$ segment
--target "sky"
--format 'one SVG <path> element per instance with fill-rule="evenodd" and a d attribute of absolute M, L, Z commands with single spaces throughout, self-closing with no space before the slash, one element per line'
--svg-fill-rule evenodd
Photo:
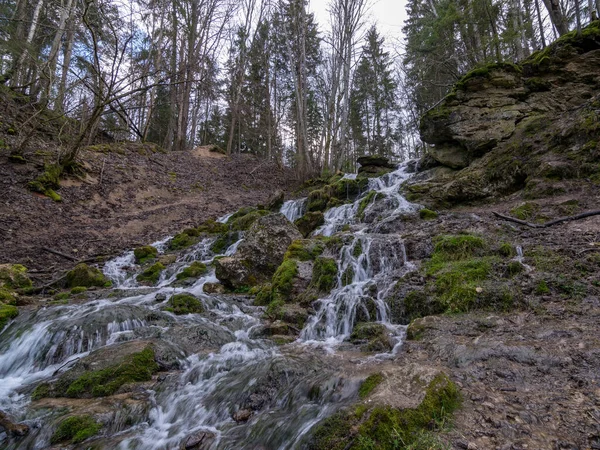
<path fill-rule="evenodd" d="M 387 38 L 401 38 L 403 24 L 406 17 L 406 0 L 371 0 L 371 6 L 368 13 L 367 20 L 369 24 L 376 23 L 378 29 L 383 36 L 388 40 Z M 329 22 L 328 17 L 327 6 L 330 0 L 310 0 L 310 8 L 315 14 L 316 19 L 324 30 Z"/>

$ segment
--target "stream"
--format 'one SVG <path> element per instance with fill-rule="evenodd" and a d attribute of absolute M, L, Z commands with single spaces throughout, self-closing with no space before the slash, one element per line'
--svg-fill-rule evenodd
<path fill-rule="evenodd" d="M 344 233 L 346 238 L 337 258 L 338 276 L 335 289 L 313 304 L 313 312 L 294 343 L 278 346 L 262 335 L 264 307 L 253 306 L 250 296 L 204 293 L 204 284 L 218 282 L 211 264 L 215 257 L 233 255 L 244 236 L 218 256 L 209 250 L 215 238 L 207 238 L 178 255 L 176 262 L 167 267 L 155 287 L 138 286 L 133 252 L 129 251 L 105 264 L 103 271 L 113 283 L 112 289 L 99 298 L 80 304 L 46 306 L 35 310 L 24 310 L 0 332 L 0 409 L 31 428 L 28 436 L 16 440 L 0 432 L 0 447 L 10 449 L 42 449 L 50 446 L 51 424 L 56 423 L 57 413 L 51 402 L 44 407 L 35 407 L 31 394 L 36 385 L 68 371 L 75 363 L 96 350 L 135 341 L 162 342 L 172 364 L 171 370 L 159 373 L 159 382 L 149 385 L 126 407 L 103 411 L 107 424 L 101 434 L 76 448 L 139 449 L 209 448 L 214 449 L 282 449 L 303 448 L 303 441 L 313 426 L 342 407 L 356 401 L 360 379 L 349 375 L 346 367 L 393 359 L 401 348 L 406 326 L 391 323 L 386 298 L 400 277 L 414 269 L 399 236 L 388 232 L 386 225 L 403 215 L 417 212 L 418 206 L 408 202 L 399 192 L 401 184 L 410 176 L 404 166 L 395 171 L 369 181 L 368 189 L 353 202 L 329 209 L 325 214 L 325 223 L 313 233 L 325 236 Z M 358 319 L 384 324 L 393 343 L 392 351 L 369 355 L 354 351 L 348 358 L 348 339 Z M 171 295 L 185 291 L 201 299 L 206 313 L 176 316 L 162 309 Z M 173 286 L 178 273 L 194 261 L 201 261 L 209 267 L 207 273 L 187 286 Z M 285 201 L 280 212 L 292 222 L 303 216 L 307 199 Z M 378 193 L 358 218 L 360 203 L 371 190 Z M 77 400 L 77 408 L 99 408 L 97 400 Z M 151 244 L 164 254 L 167 239 Z M 218 220 L 226 223 L 229 215 Z"/>

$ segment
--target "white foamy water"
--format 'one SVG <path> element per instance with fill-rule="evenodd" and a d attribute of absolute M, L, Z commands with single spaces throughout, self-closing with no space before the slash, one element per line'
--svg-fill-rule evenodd
<path fill-rule="evenodd" d="M 301 198 L 301 199 L 285 201 L 280 210 L 281 213 L 292 223 L 303 215 L 305 211 L 306 207 L 307 198 Z"/>

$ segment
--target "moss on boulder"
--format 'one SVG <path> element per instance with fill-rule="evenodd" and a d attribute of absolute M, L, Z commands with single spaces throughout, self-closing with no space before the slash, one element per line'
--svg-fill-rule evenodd
<path fill-rule="evenodd" d="M 322 421 L 312 430 L 310 438 L 306 444 L 306 448 L 310 450 L 343 450 L 348 449 L 357 450 L 370 449 L 393 450 L 400 448 L 423 448 L 416 446 L 424 433 L 429 433 L 436 430 L 441 424 L 447 423 L 456 409 L 460 407 L 462 399 L 459 389 L 445 374 L 439 373 L 427 386 L 423 400 L 416 408 L 399 409 L 384 405 L 377 405 L 371 408 L 365 407 L 359 407 L 351 411 L 341 411 Z"/>
<path fill-rule="evenodd" d="M 304 237 L 308 237 L 314 230 L 325 223 L 324 214 L 320 211 L 309 211 L 301 217 L 294 222 L 300 232 Z"/>
<path fill-rule="evenodd" d="M 9 290 L 32 288 L 32 283 L 27 274 L 27 269 L 25 266 L 18 264 L 0 264 L 0 287 Z"/>
<path fill-rule="evenodd" d="M 98 268 L 91 267 L 84 263 L 80 263 L 73 269 L 66 274 L 66 287 L 70 288 L 79 287 L 104 287 L 110 282 Z"/>
<path fill-rule="evenodd" d="M 71 416 L 60 422 L 57 428 L 52 435 L 49 442 L 54 445 L 56 444 L 69 442 L 73 444 L 77 444 L 97 434 L 103 426 L 94 420 L 90 415 L 83 415 L 81 416 Z"/>
<path fill-rule="evenodd" d="M 171 312 L 177 315 L 198 314 L 204 312 L 204 307 L 201 301 L 192 295 L 188 293 L 181 293 L 172 296 L 168 301 L 168 305 L 163 310 Z"/>
<path fill-rule="evenodd" d="M 350 337 L 350 343 L 361 345 L 362 350 L 369 352 L 384 352 L 392 349 L 393 345 L 389 336 L 389 332 L 385 326 L 379 323 L 365 322 L 356 324 Z"/>
<path fill-rule="evenodd" d="M 7 304 L 0 303 L 0 329 L 1 331 L 4 327 L 10 320 L 15 318 L 18 314 L 18 310 L 15 306 Z"/>
<path fill-rule="evenodd" d="M 158 251 L 155 247 L 147 245 L 140 247 L 134 249 L 134 255 L 135 259 L 138 264 L 142 264 L 148 261 L 157 257 L 158 255 Z"/>
<path fill-rule="evenodd" d="M 189 278 L 198 278 L 206 273 L 207 269 L 206 265 L 198 261 L 194 261 L 191 265 L 183 269 L 181 272 L 176 275 L 176 280 L 181 280 Z"/>
<path fill-rule="evenodd" d="M 137 281 L 144 284 L 155 284 L 159 280 L 161 272 L 165 270 L 165 266 L 161 262 L 157 262 L 146 269 L 136 277 Z"/>

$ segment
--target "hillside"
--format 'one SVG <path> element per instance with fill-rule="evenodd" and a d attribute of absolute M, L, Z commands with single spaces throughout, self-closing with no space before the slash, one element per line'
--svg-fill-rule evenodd
<path fill-rule="evenodd" d="M 11 97 L 4 88 L 0 105 L 0 180 L 2 192 L 2 205 L 0 209 L 0 228 L 3 250 L 0 263 L 21 263 L 44 276 L 71 265 L 74 261 L 113 254 L 145 242 L 151 242 L 210 218 L 215 218 L 246 205 L 264 204 L 277 189 L 288 189 L 294 186 L 294 179 L 291 173 L 249 155 L 235 155 L 230 158 L 202 147 L 194 151 L 165 153 L 152 144 L 118 143 L 99 143 L 84 149 L 80 157 L 84 173 L 63 179 L 57 192 L 62 199 L 59 203 L 29 190 L 28 184 L 44 172 L 44 168 L 57 160 L 60 121 L 35 117 L 33 107 L 17 96 Z M 22 154 L 27 163 L 9 156 L 24 134 L 30 134 Z M 49 248 L 71 256 L 72 260 L 47 252 L 42 248 Z"/>

